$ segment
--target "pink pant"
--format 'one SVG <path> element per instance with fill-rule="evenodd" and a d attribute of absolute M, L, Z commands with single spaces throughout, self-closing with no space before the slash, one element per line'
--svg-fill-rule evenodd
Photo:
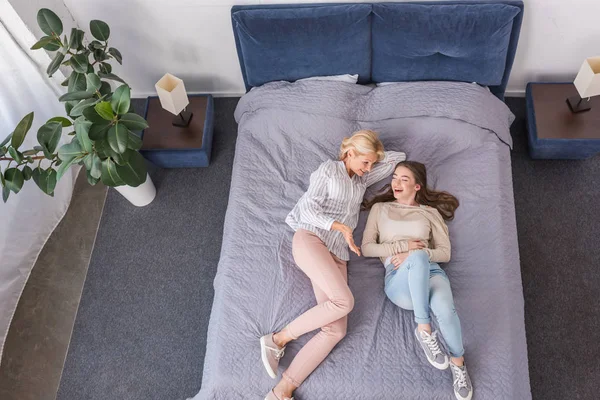
<path fill-rule="evenodd" d="M 321 328 L 320 332 L 311 339 L 298 353 L 282 376 L 297 387 L 311 374 L 326 357 L 337 343 L 346 335 L 347 321 L 347 315 L 352 309 L 354 305 L 354 298 L 347 284 L 347 272 L 346 263 L 331 253 L 320 238 L 310 231 L 299 229 L 294 235 L 292 247 L 294 260 L 302 271 L 310 278 L 318 304 L 298 317 L 287 326 L 288 330 L 292 337 L 296 338 L 308 332 Z"/>

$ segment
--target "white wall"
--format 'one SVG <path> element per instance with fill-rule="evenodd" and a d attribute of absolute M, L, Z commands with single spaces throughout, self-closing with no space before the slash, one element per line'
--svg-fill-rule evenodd
<path fill-rule="evenodd" d="M 135 95 L 142 96 L 154 94 L 154 84 L 166 71 L 184 79 L 188 92 L 208 92 L 220 95 L 238 95 L 244 92 L 231 26 L 230 9 L 233 4 L 279 3 L 307 3 L 319 1 L 293 0 L 289 1 L 277 0 L 251 1 L 213 0 L 63 0 L 81 28 L 89 32 L 89 19 L 100 19 L 106 21 L 111 27 L 112 45 L 120 50 L 124 57 L 124 66 L 115 69 L 132 87 Z M 509 94 L 523 94 L 527 82 L 536 80 L 555 81 L 573 79 L 584 58 L 600 54 L 600 25 L 596 22 L 600 11 L 600 0 L 525 0 L 525 14 L 518 51 L 508 87 Z M 18 13 L 26 12 L 33 16 L 41 4 L 50 8 L 60 0 L 37 0 L 27 5 L 16 6 Z M 324 0 L 321 2 L 351 2 L 356 0 Z"/>

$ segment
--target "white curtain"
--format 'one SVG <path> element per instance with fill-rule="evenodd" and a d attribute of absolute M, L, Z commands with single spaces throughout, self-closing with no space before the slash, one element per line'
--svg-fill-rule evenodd
<path fill-rule="evenodd" d="M 7 203 L 0 202 L 0 358 L 3 350 L 6 336 L 20 296 L 34 264 L 44 244 L 67 210 L 72 194 L 76 170 L 72 169 L 65 174 L 56 187 L 54 197 L 44 194 L 32 180 L 26 182 L 18 194 L 11 193 Z M 45 68 L 50 59 L 41 49 L 35 52 L 28 50 L 36 40 L 23 23 L 6 0 L 0 0 L 0 141 L 10 134 L 23 116 L 34 110 L 35 115 L 34 121 L 22 148 L 30 148 L 37 144 L 36 137 L 37 129 L 53 116 L 65 115 L 64 107 L 57 99 L 60 88 L 56 83 L 60 75 L 49 80 L 45 74 Z M 6 162 L 0 164 L 4 170 Z"/>

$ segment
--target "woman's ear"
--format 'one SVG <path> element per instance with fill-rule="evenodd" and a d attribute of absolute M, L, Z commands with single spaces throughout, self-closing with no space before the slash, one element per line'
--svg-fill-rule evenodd
<path fill-rule="evenodd" d="M 349 149 L 347 153 L 347 156 L 351 158 L 354 158 L 355 156 L 355 154 L 354 149 Z"/>
<path fill-rule="evenodd" d="M 418 191 L 422 188 L 421 187 L 418 183 L 416 186 L 415 184 L 415 190 Z"/>

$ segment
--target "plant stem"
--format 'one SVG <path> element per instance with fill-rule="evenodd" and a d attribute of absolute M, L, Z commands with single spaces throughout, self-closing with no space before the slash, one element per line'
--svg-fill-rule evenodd
<path fill-rule="evenodd" d="M 44 156 L 35 156 L 31 158 L 35 160 L 41 160 L 45 158 Z M 11 162 L 15 160 L 11 158 L 6 158 L 2 157 L 4 158 L 0 158 L 0 161 L 9 161 Z"/>

